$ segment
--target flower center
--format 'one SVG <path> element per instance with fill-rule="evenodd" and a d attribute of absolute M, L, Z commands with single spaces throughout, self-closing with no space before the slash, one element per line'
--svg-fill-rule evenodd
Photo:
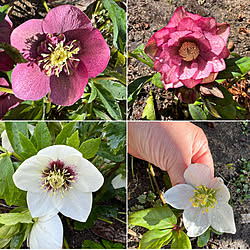
<path fill-rule="evenodd" d="M 183 59 L 185 61 L 191 61 L 196 59 L 199 55 L 199 49 L 197 45 L 195 44 L 197 43 L 191 42 L 184 42 L 179 49 L 179 54 Z"/>
<path fill-rule="evenodd" d="M 67 191 L 70 187 L 71 189 L 71 184 L 75 182 L 75 177 L 76 175 L 74 171 L 69 167 L 65 166 L 63 162 L 62 162 L 58 160 L 57 161 L 53 161 L 47 168 L 43 169 L 42 174 L 41 181 L 42 179 L 41 189 L 44 189 L 44 191 L 48 191 L 51 194 L 57 195 L 57 193 L 60 193 L 62 198 L 66 190 Z"/>
<path fill-rule="evenodd" d="M 216 194 L 215 190 L 211 188 L 210 189 L 203 185 L 199 185 L 201 186 L 196 186 L 196 189 L 192 190 L 194 191 L 194 195 L 190 200 L 192 203 L 193 207 L 198 207 L 202 209 L 202 213 L 207 212 L 211 212 L 211 209 L 214 208 L 214 204 L 217 204 L 216 198 L 215 194 Z"/>
<path fill-rule="evenodd" d="M 78 66 L 80 60 L 76 57 L 79 53 L 80 49 L 80 43 L 75 40 L 65 43 L 66 38 L 63 34 L 57 35 L 47 34 L 46 40 L 41 43 L 37 50 L 40 56 L 38 58 L 38 64 L 43 72 L 45 72 L 48 76 L 55 75 L 59 77 L 60 72 L 64 71 L 69 76 Z"/>

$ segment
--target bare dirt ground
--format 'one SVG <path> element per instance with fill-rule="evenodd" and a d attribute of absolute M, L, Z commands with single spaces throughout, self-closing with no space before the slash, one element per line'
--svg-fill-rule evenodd
<path fill-rule="evenodd" d="M 230 47 L 230 51 L 237 53 L 242 56 L 250 56 L 249 29 L 250 25 L 249 0 L 179 0 L 175 1 L 169 0 L 128 0 L 128 50 L 132 51 L 143 43 L 145 46 L 149 39 L 154 33 L 167 25 L 176 8 L 182 6 L 189 12 L 196 13 L 205 17 L 214 17 L 218 23 L 229 23 L 231 31 L 229 39 Z M 187 111 L 187 105 L 181 105 L 175 101 L 172 92 L 155 87 L 152 83 L 147 83 L 132 106 L 129 106 L 128 118 L 133 120 L 142 119 L 142 113 L 149 95 L 150 90 L 152 90 L 155 102 L 156 116 L 157 120 L 176 119 L 180 120 L 185 119 L 191 119 L 191 117 L 185 117 L 185 108 Z M 133 58 L 129 58 L 128 81 L 130 83 L 137 78 L 155 73 L 151 68 Z M 244 84 L 246 87 L 245 91 L 248 95 L 247 102 L 250 103 L 250 82 L 248 79 Z M 238 102 L 242 104 L 246 100 L 241 97 Z M 245 103 L 245 108 L 250 108 Z"/>
<path fill-rule="evenodd" d="M 241 201 L 240 197 L 243 191 L 237 193 L 235 184 L 239 180 L 242 168 L 241 159 L 243 158 L 249 161 L 249 134 L 243 132 L 250 128 L 250 127 L 239 122 L 218 122 L 214 123 L 196 122 L 195 124 L 203 129 L 207 137 L 212 155 L 214 160 L 215 167 L 215 176 L 221 177 L 223 179 L 231 194 L 230 204 L 232 205 L 234 212 L 236 227 L 237 231 L 235 235 L 231 234 L 216 235 L 211 233 L 211 238 L 207 245 L 203 248 L 210 249 L 249 249 L 250 245 L 249 208 L 250 202 L 249 200 Z M 147 162 L 134 158 L 134 164 L 133 168 L 134 174 L 134 178 L 132 175 L 131 162 L 131 158 L 129 159 L 128 180 L 128 201 L 129 213 L 138 210 L 151 207 L 153 206 L 156 200 L 153 202 L 140 203 L 138 197 L 144 194 L 148 195 L 148 193 L 152 192 L 152 188 L 147 169 Z M 133 249 L 138 247 L 139 241 L 142 236 L 147 230 L 141 227 L 135 226 L 129 232 L 128 247 Z M 166 192 L 166 186 L 163 180 L 163 172 L 155 166 L 154 169 L 159 187 L 162 192 Z M 198 248 L 197 243 L 195 238 L 191 239 L 193 249 L 194 248 Z M 241 183 L 239 188 L 243 189 L 243 183 Z M 170 248 L 170 244 L 168 246 L 163 248 Z M 156 192 L 157 199 L 159 200 L 157 193 Z"/>

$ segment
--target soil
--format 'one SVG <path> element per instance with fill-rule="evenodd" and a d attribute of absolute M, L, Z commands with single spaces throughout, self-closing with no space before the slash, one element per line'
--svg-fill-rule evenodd
<path fill-rule="evenodd" d="M 230 24 L 230 36 L 228 42 L 230 51 L 237 53 L 242 56 L 250 56 L 249 30 L 250 24 L 249 1 L 245 0 L 179 0 L 175 1 L 169 0 L 128 0 L 128 50 L 132 51 L 143 43 L 145 46 L 149 39 L 154 33 L 167 25 L 176 8 L 182 6 L 189 12 L 196 13 L 205 17 L 214 17 L 218 23 L 223 23 L 225 22 Z M 129 119 L 134 120 L 142 119 L 142 113 L 149 95 L 150 89 L 152 91 L 155 103 L 156 119 L 161 120 L 176 119 L 180 120 L 192 118 L 187 115 L 187 105 L 180 104 L 173 96 L 173 91 L 161 89 L 149 82 L 144 87 L 138 96 L 134 104 L 129 106 L 128 115 Z M 129 58 L 128 65 L 128 84 L 140 77 L 153 74 L 156 72 L 141 62 L 133 58 Z M 242 83 L 248 96 L 242 100 L 242 97 L 233 97 L 250 112 L 250 88 L 249 90 L 250 81 L 248 76 L 248 80 Z M 238 86 L 234 86 L 238 89 Z"/>
<path fill-rule="evenodd" d="M 237 193 L 234 178 L 238 180 L 242 169 L 241 159 L 243 158 L 249 161 L 249 133 L 244 134 L 244 130 L 246 131 L 250 129 L 250 124 L 246 125 L 239 122 L 232 122 L 228 123 L 224 122 L 209 123 L 205 122 L 195 122 L 196 125 L 202 128 L 206 135 L 208 140 L 210 149 L 214 160 L 215 167 L 215 176 L 221 177 L 231 193 L 231 198 L 229 202 L 233 207 L 237 232 L 234 234 L 228 234 L 218 235 L 211 233 L 211 237 L 207 245 L 202 248 L 213 249 L 249 249 L 250 245 L 249 209 L 250 201 L 248 200 L 243 201 L 239 198 L 243 192 Z M 139 202 L 138 197 L 143 194 L 147 194 L 153 191 L 147 170 L 147 162 L 134 158 L 133 162 L 134 162 L 133 168 L 134 176 L 132 174 L 131 164 L 129 164 L 128 175 L 128 205 L 129 213 L 138 210 L 151 207 L 155 204 L 148 202 L 144 204 Z M 141 237 L 148 230 L 141 227 L 136 226 L 129 229 L 128 240 L 128 248 L 132 249 L 137 248 Z M 161 192 L 165 192 L 167 188 L 163 180 L 163 173 L 159 168 L 154 167 L 157 181 Z M 194 248 L 198 248 L 197 243 L 195 238 L 191 239 L 193 249 Z M 163 248 L 170 248 L 170 245 L 169 245 Z M 128 162 L 131 163 L 131 156 Z"/>

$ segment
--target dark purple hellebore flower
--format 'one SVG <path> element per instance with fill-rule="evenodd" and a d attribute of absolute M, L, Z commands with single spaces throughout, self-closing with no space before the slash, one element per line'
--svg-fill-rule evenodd
<path fill-rule="evenodd" d="M 0 119 L 2 119 L 5 114 L 12 108 L 16 107 L 22 100 L 21 100 L 17 98 L 12 94 L 10 94 L 3 92 L 0 91 Z M 9 85 L 7 81 L 3 78 L 0 78 L 0 87 L 9 87 Z"/>
<path fill-rule="evenodd" d="M 87 16 L 77 8 L 71 5 L 64 5 L 55 8 L 50 11 L 45 19 L 32 19 L 20 25 L 12 32 L 11 39 L 11 44 L 20 51 L 28 62 L 17 65 L 14 69 L 12 75 L 12 85 L 14 94 L 18 97 L 25 100 L 37 100 L 43 97 L 49 92 L 51 101 L 56 104 L 63 105 L 70 105 L 77 101 L 82 95 L 89 78 L 95 77 L 105 69 L 108 63 L 110 55 L 110 50 L 100 31 L 93 27 Z"/>
<path fill-rule="evenodd" d="M 10 43 L 10 36 L 12 31 L 12 27 L 13 25 L 11 21 L 7 15 L 6 15 L 4 20 L 0 23 L 0 42 L 9 43 Z M 0 49 L 0 71 L 10 71 L 13 67 L 14 63 L 10 57 L 4 51 Z"/>

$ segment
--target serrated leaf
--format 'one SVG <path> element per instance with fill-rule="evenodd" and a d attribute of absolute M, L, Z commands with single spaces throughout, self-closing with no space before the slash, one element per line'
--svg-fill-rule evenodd
<path fill-rule="evenodd" d="M 206 115 L 202 109 L 202 108 L 196 105 L 192 104 L 188 104 L 188 106 L 190 114 L 194 120 L 207 120 L 207 116 Z"/>
<path fill-rule="evenodd" d="M 156 229 L 160 229 L 173 228 L 174 224 L 178 223 L 176 217 L 170 208 L 166 206 L 161 206 L 163 207 L 156 207 L 138 211 L 131 214 L 128 219 L 129 223 L 133 225 L 136 225 L 144 227 L 150 230 Z"/>
<path fill-rule="evenodd" d="M 32 218 L 30 213 L 27 209 L 25 212 L 17 213 L 8 213 L 0 214 L 0 224 L 9 225 L 14 225 L 20 223 L 33 223 L 32 220 Z"/>
<path fill-rule="evenodd" d="M 210 229 L 207 229 L 202 235 L 198 236 L 197 244 L 200 248 L 201 247 L 205 246 L 208 242 L 210 238 Z"/>
<path fill-rule="evenodd" d="M 176 231 L 173 232 L 173 240 L 171 245 L 171 249 L 192 249 L 192 246 L 189 238 L 183 231 L 179 230 L 178 232 Z"/>
<path fill-rule="evenodd" d="M 82 154 L 85 159 L 89 159 L 95 156 L 99 149 L 101 141 L 101 138 L 92 139 L 94 138 L 88 140 L 83 142 L 79 148 L 79 150 Z"/>
<path fill-rule="evenodd" d="M 66 124 L 61 131 L 57 136 L 55 140 L 55 143 L 53 144 L 57 145 L 62 144 L 62 145 L 66 144 L 66 141 L 68 137 L 69 139 L 74 132 L 75 132 L 76 128 L 76 122 L 70 122 Z"/>
<path fill-rule="evenodd" d="M 25 136 L 20 132 L 18 132 L 20 143 L 22 148 L 22 152 L 19 154 L 25 159 L 27 159 L 31 157 L 32 156 L 37 154 L 37 151 L 35 147 L 31 141 Z"/>
<path fill-rule="evenodd" d="M 76 130 L 70 138 L 67 138 L 66 145 L 70 146 L 76 149 L 78 149 L 79 145 L 80 145 L 79 134 L 78 129 L 77 132 Z"/>
<path fill-rule="evenodd" d="M 170 242 L 172 235 L 172 229 L 160 230 L 154 229 L 156 230 L 150 230 L 145 233 L 142 238 L 139 244 L 139 249 L 159 249 Z"/>
<path fill-rule="evenodd" d="M 96 86 L 98 96 L 102 102 L 107 111 L 113 119 L 117 120 L 121 120 L 122 118 L 122 116 L 120 108 L 117 102 L 112 95 L 111 92 L 110 92 L 101 85 L 99 84 L 94 85 Z"/>
<path fill-rule="evenodd" d="M 127 31 L 126 22 L 126 13 L 115 1 L 111 0 L 102 0 L 103 5 L 108 11 L 113 24 L 113 42 L 114 46 L 118 49 L 123 53 L 124 53 L 126 44 L 126 35 Z"/>
<path fill-rule="evenodd" d="M 154 100 L 151 92 L 150 95 L 147 101 L 146 100 L 146 105 L 143 111 L 142 118 L 146 118 L 148 120 L 156 120 L 156 118 L 154 106 Z"/>
<path fill-rule="evenodd" d="M 161 80 L 161 75 L 158 71 L 158 73 L 154 74 L 154 76 L 153 76 L 151 81 L 156 87 L 160 88 L 164 88 L 163 84 Z"/>

